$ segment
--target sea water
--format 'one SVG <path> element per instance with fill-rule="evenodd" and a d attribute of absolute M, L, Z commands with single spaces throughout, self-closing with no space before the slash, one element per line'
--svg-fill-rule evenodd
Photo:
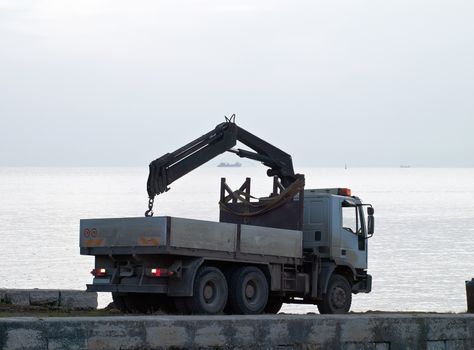
<path fill-rule="evenodd" d="M 474 276 L 474 168 L 448 169 L 406 168 L 300 168 L 297 171 L 306 175 L 306 188 L 348 187 L 366 203 L 371 203 L 375 209 L 375 234 L 369 241 L 369 272 L 373 277 L 373 289 L 371 293 L 354 295 L 352 310 L 417 311 L 461 312 L 466 310 L 465 281 Z M 79 220 L 83 218 L 98 218 L 143 216 L 147 204 L 146 183 L 148 167 L 84 168 L 45 168 L 0 168 L 0 288 L 60 288 L 83 289 L 92 279 L 93 257 L 79 255 Z M 166 215 L 218 221 L 218 203 L 221 176 L 225 176 L 228 182 L 235 190 L 248 177 L 252 177 L 252 191 L 254 195 L 265 196 L 271 192 L 272 180 L 265 175 L 265 168 L 260 166 L 238 168 L 202 167 L 172 184 L 170 191 L 157 197 L 155 207 L 155 215 Z M 318 312 L 313 305 L 285 305 L 281 311 L 297 313 Z M 111 300 L 110 293 L 99 293 L 99 306 L 106 306 Z"/>

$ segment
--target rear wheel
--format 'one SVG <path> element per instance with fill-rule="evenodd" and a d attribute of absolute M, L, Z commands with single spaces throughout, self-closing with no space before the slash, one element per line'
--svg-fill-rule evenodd
<path fill-rule="evenodd" d="M 224 276 L 225 274 L 227 284 L 230 289 L 232 276 L 234 273 L 238 268 L 237 266 L 231 266 L 224 271 Z M 235 313 L 232 306 L 230 302 L 230 297 L 228 297 L 226 305 L 223 311 L 224 314 L 230 315 Z M 231 292 L 229 290 L 229 296 Z"/>
<path fill-rule="evenodd" d="M 188 301 L 187 303 L 188 298 L 182 297 L 177 297 L 173 299 L 174 303 L 175 311 L 174 313 L 181 315 L 184 315 L 192 313 L 191 312 L 190 308 L 188 306 Z"/>
<path fill-rule="evenodd" d="M 118 293 L 113 292 L 112 295 L 112 297 L 115 308 L 124 313 L 128 313 L 128 310 L 125 303 L 122 295 Z"/>
<path fill-rule="evenodd" d="M 219 269 L 214 267 L 204 266 L 198 270 L 194 283 L 194 290 L 193 297 L 188 299 L 187 306 L 192 313 L 199 314 L 217 314 L 222 312 L 226 304 L 228 293 L 227 283 L 224 275 Z"/>
<path fill-rule="evenodd" d="M 326 294 L 323 295 L 323 299 L 318 305 L 319 312 L 322 314 L 340 314 L 347 313 L 350 309 L 352 298 L 352 293 L 351 286 L 349 282 L 344 276 L 337 274 L 333 274 L 330 279 L 328 285 Z"/>
<path fill-rule="evenodd" d="M 130 293 L 124 294 L 116 293 L 112 293 L 112 297 L 116 308 L 125 313 L 143 313 L 141 314 L 156 312 L 159 308 L 159 302 L 155 298 L 156 296 L 152 294 L 140 293 Z"/>
<path fill-rule="evenodd" d="M 259 314 L 263 312 L 268 300 L 268 283 L 264 274 L 259 268 L 252 266 L 238 268 L 231 276 L 229 298 L 229 306 L 231 307 L 232 311 L 238 314 Z"/>
<path fill-rule="evenodd" d="M 164 295 L 165 296 L 160 296 L 159 300 L 160 306 L 160 308 L 164 313 L 169 314 L 174 314 L 178 313 L 173 298 L 169 297 Z"/>

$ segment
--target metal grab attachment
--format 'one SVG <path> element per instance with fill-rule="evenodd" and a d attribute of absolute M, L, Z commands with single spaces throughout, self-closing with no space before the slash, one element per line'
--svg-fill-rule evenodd
<path fill-rule="evenodd" d="M 305 180 L 303 175 L 297 174 L 296 179 L 291 185 L 285 188 L 280 184 L 277 177 L 274 177 L 274 191 L 269 198 L 257 198 L 250 195 L 250 179 L 249 177 L 239 190 L 233 191 L 227 186 L 224 179 L 221 180 L 221 199 L 219 203 L 221 209 L 237 216 L 248 217 L 258 216 L 277 208 L 290 201 L 294 200 L 295 196 L 299 194 L 304 188 Z M 229 206 L 230 203 L 242 203 L 246 209 L 245 211 L 237 211 Z M 258 199 L 258 202 L 251 202 L 250 198 Z M 248 186 L 246 192 L 244 186 Z M 255 209 L 250 212 L 249 208 Z M 226 192 L 230 193 L 226 197 Z M 280 193 L 276 192 L 280 189 Z"/>
<path fill-rule="evenodd" d="M 149 198 L 148 205 L 148 209 L 145 213 L 145 217 L 152 217 L 154 213 L 153 211 L 154 199 L 155 198 Z"/>

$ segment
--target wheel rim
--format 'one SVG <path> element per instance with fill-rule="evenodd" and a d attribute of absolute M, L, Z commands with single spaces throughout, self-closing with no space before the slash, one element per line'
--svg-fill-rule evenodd
<path fill-rule="evenodd" d="M 226 305 L 228 292 L 227 283 L 225 277 L 219 269 L 215 267 L 204 266 L 199 269 L 195 279 L 193 296 L 186 299 L 186 310 L 184 311 L 199 314 L 213 314 L 220 313 Z"/>
<path fill-rule="evenodd" d="M 335 308 L 339 309 L 343 308 L 346 302 L 346 294 L 343 288 L 338 286 L 334 288 L 331 296 L 331 300 L 332 304 Z"/>
<path fill-rule="evenodd" d="M 214 284 L 210 281 L 204 285 L 203 294 L 204 299 L 206 302 L 207 303 L 211 303 L 213 300 L 215 296 L 216 289 L 215 284 Z"/>
<path fill-rule="evenodd" d="M 249 281 L 246 286 L 245 289 L 245 295 L 246 299 L 250 302 L 254 299 L 257 293 L 256 292 L 257 289 L 255 285 L 254 281 Z"/>
<path fill-rule="evenodd" d="M 251 310 L 259 306 L 262 298 L 263 292 L 263 287 L 257 277 L 251 274 L 243 284 L 242 288 L 243 300 Z"/>

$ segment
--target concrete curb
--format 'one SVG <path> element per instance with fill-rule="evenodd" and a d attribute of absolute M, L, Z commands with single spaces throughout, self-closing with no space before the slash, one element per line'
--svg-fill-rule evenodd
<path fill-rule="evenodd" d="M 67 310 L 91 310 L 97 308 L 97 293 L 77 290 L 36 289 L 0 289 L 0 302 L 20 306 L 47 306 Z"/>
<path fill-rule="evenodd" d="M 464 314 L 355 314 L 353 315 L 270 315 L 248 316 L 143 316 L 55 318 L 12 318 L 0 319 L 0 349 L 8 350 L 21 349 L 167 349 L 211 348 L 230 349 L 370 349 L 382 350 L 413 349 L 457 349 L 466 350 L 474 348 L 474 315 Z"/>

